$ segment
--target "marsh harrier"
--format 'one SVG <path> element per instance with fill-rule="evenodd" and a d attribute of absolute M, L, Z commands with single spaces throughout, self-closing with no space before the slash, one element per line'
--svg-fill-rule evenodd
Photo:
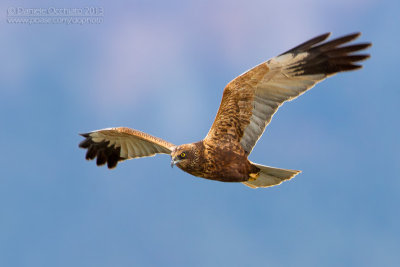
<path fill-rule="evenodd" d="M 371 43 L 347 44 L 359 37 L 360 33 L 351 34 L 329 41 L 325 41 L 331 33 L 327 33 L 316 37 L 249 70 L 228 83 L 223 92 L 222 100 L 215 119 L 206 137 L 201 141 L 177 146 L 161 139 L 139 131 L 123 127 L 103 129 L 81 135 L 85 138 L 78 146 L 87 150 L 86 159 L 91 160 L 97 158 L 97 165 L 107 164 L 109 168 L 115 168 L 118 162 L 135 158 L 153 156 L 158 153 L 168 154 L 172 157 L 171 166 L 176 165 L 184 171 L 198 177 L 225 182 L 240 182 L 252 188 L 274 186 L 297 175 L 300 171 L 270 167 L 254 163 L 248 160 L 249 155 L 277 110 L 283 103 L 293 100 L 310 89 L 317 83 L 339 72 L 355 70 L 362 67 L 355 63 L 367 59 L 370 55 L 356 53 L 369 47 Z"/>

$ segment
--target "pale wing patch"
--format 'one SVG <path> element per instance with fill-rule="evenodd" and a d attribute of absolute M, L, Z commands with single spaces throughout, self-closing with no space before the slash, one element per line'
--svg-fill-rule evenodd
<path fill-rule="evenodd" d="M 128 159 L 153 156 L 158 153 L 170 154 L 173 145 L 166 142 L 165 141 L 155 137 L 149 138 L 149 135 L 135 130 L 127 131 L 123 131 L 118 128 L 107 128 L 90 133 L 89 135 L 95 143 L 108 142 L 108 147 L 112 147 L 121 148 L 120 155 L 121 158 Z M 162 141 L 157 143 L 153 141 Z"/>
<path fill-rule="evenodd" d="M 293 74 L 288 68 L 297 64 L 299 60 L 303 60 L 309 53 L 301 53 L 296 56 L 289 54 L 283 55 L 266 62 L 267 67 L 270 69 L 256 86 L 252 105 L 253 103 L 252 115 L 248 124 L 245 128 L 242 138 L 240 142 L 245 151 L 249 154 L 261 136 L 277 110 L 284 102 L 289 101 L 299 96 L 315 85 L 319 81 L 320 81 L 326 77 L 326 75 L 322 74 L 298 76 L 293 76 Z"/>
<path fill-rule="evenodd" d="M 306 52 L 302 52 L 304 53 L 299 53 L 296 55 L 292 54 L 294 53 L 289 53 L 278 56 L 269 60 L 268 62 L 268 66 L 279 65 L 291 65 L 296 64 L 307 57 L 310 54 Z"/>

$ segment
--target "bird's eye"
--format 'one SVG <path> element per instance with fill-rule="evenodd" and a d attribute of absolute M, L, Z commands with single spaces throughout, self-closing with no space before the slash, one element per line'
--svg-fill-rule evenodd
<path fill-rule="evenodd" d="M 185 158 L 186 154 L 185 152 L 182 152 L 180 155 L 181 158 Z"/>

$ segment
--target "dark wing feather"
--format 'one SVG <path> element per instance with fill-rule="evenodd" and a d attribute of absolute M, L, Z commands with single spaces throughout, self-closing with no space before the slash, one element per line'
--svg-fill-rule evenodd
<path fill-rule="evenodd" d="M 119 161 L 141 157 L 153 156 L 158 153 L 170 154 L 175 145 L 161 139 L 139 131 L 123 127 L 119 127 L 117 128 L 112 128 L 99 130 L 88 133 L 82 134 L 81 135 L 86 138 L 78 145 L 82 148 L 87 149 L 86 158 L 88 161 L 97 158 L 96 162 L 98 166 L 106 164 L 107 162 L 108 168 L 114 168 Z"/>
<path fill-rule="evenodd" d="M 361 66 L 354 63 L 368 58 L 369 54 L 352 54 L 370 47 L 371 43 L 364 43 L 344 46 L 349 42 L 359 37 L 360 33 L 350 34 L 324 43 L 330 34 L 327 33 L 316 37 L 284 53 L 257 66 L 234 79 L 225 87 L 219 110 L 212 126 L 204 141 L 222 144 L 226 143 L 239 142 L 247 155 L 251 152 L 256 143 L 261 136 L 277 110 L 284 102 L 292 100 L 312 88 L 315 84 L 336 73 L 360 68 Z"/>

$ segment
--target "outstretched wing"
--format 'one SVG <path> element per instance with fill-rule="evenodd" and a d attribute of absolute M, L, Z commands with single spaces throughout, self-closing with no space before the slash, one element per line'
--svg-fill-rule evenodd
<path fill-rule="evenodd" d="M 141 157 L 153 156 L 158 153 L 170 154 L 175 145 L 161 139 L 133 129 L 122 127 L 111 128 L 94 131 L 89 133 L 81 134 L 85 139 L 78 146 L 87 150 L 86 157 L 87 160 L 94 160 L 97 156 L 97 165 L 101 166 L 107 162 L 108 168 L 114 168 L 119 161 Z"/>
<path fill-rule="evenodd" d="M 369 54 L 353 54 L 372 45 L 368 43 L 364 43 L 352 45 L 343 45 L 359 37 L 360 33 L 351 34 L 328 42 L 323 42 L 331 33 L 326 33 L 310 40 L 288 51 L 257 66 L 234 79 L 225 87 L 221 103 L 214 122 L 205 140 L 216 142 L 239 142 L 248 156 L 274 115 L 274 114 L 283 103 L 294 99 L 305 92 L 324 79 L 339 72 L 358 69 L 362 66 L 353 63 L 369 58 Z"/>

